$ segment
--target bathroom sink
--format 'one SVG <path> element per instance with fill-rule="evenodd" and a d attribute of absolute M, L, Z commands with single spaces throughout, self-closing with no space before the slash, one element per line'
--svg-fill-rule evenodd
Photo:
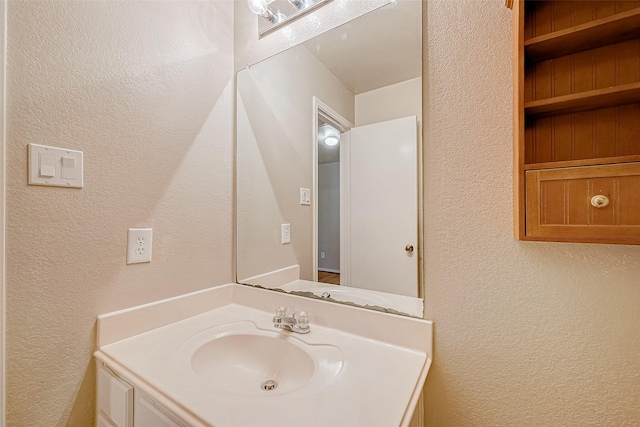
<path fill-rule="evenodd" d="M 174 357 L 175 363 L 189 366 L 206 387 L 248 396 L 270 396 L 292 392 L 302 388 L 309 393 L 327 386 L 341 372 L 344 362 L 343 353 L 333 345 L 310 344 L 286 331 L 273 331 L 260 329 L 251 321 L 240 321 L 228 323 L 207 329 L 194 335 L 181 344 L 177 349 Z"/>
<path fill-rule="evenodd" d="M 295 427 L 303 425 L 313 427 L 408 427 L 431 362 L 432 323 L 422 320 L 239 285 L 229 284 L 99 317 L 97 358 L 114 372 L 185 420 L 183 424 L 195 427 L 232 427 L 236 426 Z M 310 317 L 308 334 L 278 328 L 273 319 L 282 305 L 294 312 L 307 311 Z"/>

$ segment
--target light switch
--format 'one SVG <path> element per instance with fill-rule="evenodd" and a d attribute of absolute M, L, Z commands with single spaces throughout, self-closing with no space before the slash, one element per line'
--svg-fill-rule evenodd
<path fill-rule="evenodd" d="M 39 154 L 39 176 L 49 178 L 55 177 L 55 158 L 53 155 L 45 154 Z"/>
<path fill-rule="evenodd" d="M 28 144 L 29 158 L 29 167 L 28 184 L 32 185 L 53 186 L 72 188 L 83 188 L 83 152 L 79 151 L 35 144 Z"/>
<path fill-rule="evenodd" d="M 61 173 L 61 177 L 64 179 L 75 179 L 75 170 L 76 162 L 75 158 L 63 156 L 62 158 Z"/>
<path fill-rule="evenodd" d="M 311 204 L 310 195 L 310 189 L 306 188 L 300 188 L 300 204 L 303 205 L 309 205 Z"/>

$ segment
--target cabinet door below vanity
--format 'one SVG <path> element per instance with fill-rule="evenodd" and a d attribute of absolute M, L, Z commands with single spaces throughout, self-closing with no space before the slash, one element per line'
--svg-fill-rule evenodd
<path fill-rule="evenodd" d="M 135 427 L 189 427 L 181 421 L 174 415 L 147 396 L 138 392 L 136 395 L 135 410 Z"/>
<path fill-rule="evenodd" d="M 133 427 L 133 398 L 134 390 L 132 386 L 114 374 L 110 369 L 99 363 L 97 379 L 98 384 L 97 391 L 97 400 L 98 412 L 96 425 L 99 427 L 105 426 L 126 427 Z"/>

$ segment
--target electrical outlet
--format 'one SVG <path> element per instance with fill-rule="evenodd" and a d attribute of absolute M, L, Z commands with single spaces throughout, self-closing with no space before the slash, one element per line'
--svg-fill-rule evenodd
<path fill-rule="evenodd" d="M 282 224 L 281 227 L 281 244 L 287 244 L 291 242 L 290 225 L 291 224 Z"/>
<path fill-rule="evenodd" d="M 152 253 L 152 228 L 130 228 L 128 231 L 128 241 L 127 260 L 127 264 L 141 263 L 150 262 Z"/>

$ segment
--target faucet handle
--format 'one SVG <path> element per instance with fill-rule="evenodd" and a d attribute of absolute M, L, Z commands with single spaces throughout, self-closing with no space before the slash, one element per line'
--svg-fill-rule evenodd
<path fill-rule="evenodd" d="M 288 314 L 288 308 L 284 306 L 279 306 L 281 307 L 276 308 L 276 316 L 282 317 L 286 317 Z"/>
<path fill-rule="evenodd" d="M 308 326 L 309 322 L 309 314 L 308 312 L 304 310 L 300 310 L 297 314 L 297 319 L 298 325 L 303 326 Z"/>

